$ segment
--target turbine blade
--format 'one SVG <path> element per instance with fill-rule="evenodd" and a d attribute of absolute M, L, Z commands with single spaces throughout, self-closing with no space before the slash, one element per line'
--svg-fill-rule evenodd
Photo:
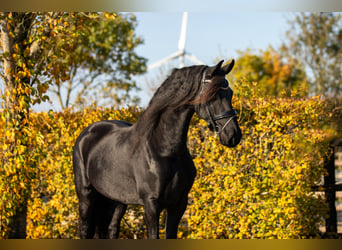
<path fill-rule="evenodd" d="M 152 64 L 148 65 L 148 71 L 152 69 L 156 68 L 168 62 L 169 61 L 173 60 L 183 54 L 179 52 L 179 51 L 177 52 L 176 52 L 170 55 L 165 58 L 158 61 Z"/>
<path fill-rule="evenodd" d="M 186 57 L 191 61 L 196 64 L 203 65 L 204 63 L 194 55 L 186 53 L 185 52 L 185 57 Z"/>
<path fill-rule="evenodd" d="M 183 51 L 184 53 L 185 49 L 186 36 L 187 22 L 187 18 L 188 14 L 187 12 L 183 12 L 183 15 L 181 27 L 181 31 L 179 40 L 178 45 L 178 49 L 179 51 Z"/>

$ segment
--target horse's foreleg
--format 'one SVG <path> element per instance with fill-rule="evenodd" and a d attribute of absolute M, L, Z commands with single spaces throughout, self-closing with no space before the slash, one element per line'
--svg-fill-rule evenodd
<path fill-rule="evenodd" d="M 154 199 L 147 199 L 144 204 L 145 213 L 144 216 L 145 221 L 147 228 L 148 238 L 151 239 L 159 239 L 159 217 L 161 212 L 161 208 L 158 202 Z"/>
<path fill-rule="evenodd" d="M 170 208 L 167 208 L 167 212 L 166 229 L 166 238 L 169 239 L 176 239 L 177 237 L 178 226 L 181 219 L 186 209 L 187 205 L 187 196 L 182 202 L 177 205 L 179 206 L 174 206 Z"/>

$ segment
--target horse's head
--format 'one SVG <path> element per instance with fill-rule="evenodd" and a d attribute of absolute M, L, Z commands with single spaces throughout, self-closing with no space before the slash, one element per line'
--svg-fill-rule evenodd
<path fill-rule="evenodd" d="M 232 100 L 233 92 L 229 85 L 229 83 L 225 77 L 232 69 L 234 65 L 234 60 L 229 64 L 222 67 L 223 60 L 214 66 L 207 68 L 203 73 L 201 85 L 198 97 L 196 102 L 195 109 L 199 117 L 207 121 L 210 129 L 215 131 L 219 137 L 221 144 L 229 147 L 233 147 L 237 146 L 241 139 L 242 135 L 237 119 L 237 115 L 232 106 Z"/>

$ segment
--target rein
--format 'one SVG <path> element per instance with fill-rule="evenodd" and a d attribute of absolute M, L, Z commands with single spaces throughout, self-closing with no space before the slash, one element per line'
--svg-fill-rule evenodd
<path fill-rule="evenodd" d="M 213 115 L 210 109 L 208 102 L 207 102 L 203 105 L 205 105 L 207 112 L 209 116 L 209 121 L 207 121 L 209 124 L 209 128 L 215 130 L 215 131 L 217 134 L 221 133 L 224 129 L 233 119 L 237 117 L 237 112 L 234 110 L 226 111 L 218 115 Z M 202 85 L 201 89 L 200 94 L 201 95 L 205 87 L 204 88 L 205 83 L 208 83 L 212 81 L 210 80 L 206 80 L 205 78 L 207 70 L 208 69 L 206 69 L 203 74 L 202 81 Z M 221 129 L 220 128 L 217 124 L 216 122 L 217 120 L 226 119 L 224 118 L 229 118 L 224 125 L 223 125 Z M 228 85 L 226 88 L 227 88 L 230 86 Z"/>

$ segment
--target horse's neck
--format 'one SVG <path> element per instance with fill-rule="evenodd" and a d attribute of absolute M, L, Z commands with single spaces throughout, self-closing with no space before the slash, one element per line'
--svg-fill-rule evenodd
<path fill-rule="evenodd" d="M 161 115 L 160 122 L 156 128 L 154 141 L 158 146 L 164 154 L 168 155 L 176 154 L 182 152 L 187 149 L 186 148 L 187 134 L 189 126 L 190 121 L 194 111 L 189 108 L 183 108 L 185 109 L 172 110 L 174 109 L 169 109 Z"/>
<path fill-rule="evenodd" d="M 159 122 L 156 126 L 150 139 L 150 145 L 163 156 L 172 156 L 177 155 L 186 151 L 187 131 L 188 133 L 189 124 L 194 111 L 188 107 L 174 110 L 173 108 L 167 108 L 160 116 Z"/>

